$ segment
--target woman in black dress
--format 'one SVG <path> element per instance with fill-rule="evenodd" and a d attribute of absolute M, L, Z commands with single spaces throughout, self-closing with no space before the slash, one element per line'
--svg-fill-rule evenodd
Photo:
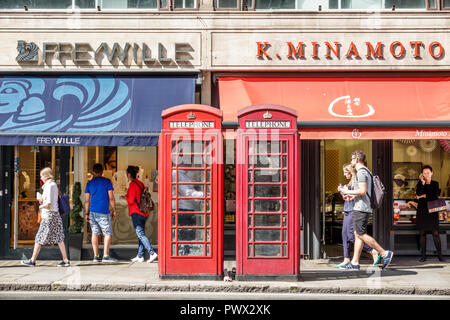
<path fill-rule="evenodd" d="M 438 213 L 429 213 L 428 211 L 427 202 L 438 199 L 440 192 L 438 181 L 431 180 L 433 173 L 432 166 L 427 165 L 422 168 L 422 174 L 420 175 L 420 179 L 416 187 L 416 194 L 418 201 L 417 215 L 416 219 L 417 227 L 420 232 L 420 237 L 421 257 L 419 261 L 422 262 L 426 261 L 426 233 L 430 232 L 432 233 L 438 256 L 439 261 L 444 261 L 441 252 L 441 243 L 439 235 L 439 217 Z"/>

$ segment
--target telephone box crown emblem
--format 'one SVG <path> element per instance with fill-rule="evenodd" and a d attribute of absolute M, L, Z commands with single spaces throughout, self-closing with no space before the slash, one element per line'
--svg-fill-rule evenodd
<path fill-rule="evenodd" d="M 187 116 L 187 117 L 189 120 L 193 120 L 196 119 L 196 115 L 191 111 Z"/>
<path fill-rule="evenodd" d="M 268 111 L 267 112 L 263 114 L 263 118 L 266 119 L 271 119 L 272 118 L 272 114 Z"/>

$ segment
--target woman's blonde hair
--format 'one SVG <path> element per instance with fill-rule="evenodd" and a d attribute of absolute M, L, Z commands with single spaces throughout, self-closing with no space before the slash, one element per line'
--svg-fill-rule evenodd
<path fill-rule="evenodd" d="M 349 173 L 351 174 L 351 178 L 348 184 L 349 186 L 353 184 L 353 183 L 356 178 L 356 171 L 355 167 L 350 164 L 352 163 L 348 163 L 343 166 L 344 175 L 345 173 Z"/>
<path fill-rule="evenodd" d="M 40 172 L 40 174 L 45 176 L 51 179 L 54 179 L 53 173 L 51 168 L 47 167 L 45 168 L 43 168 Z"/>

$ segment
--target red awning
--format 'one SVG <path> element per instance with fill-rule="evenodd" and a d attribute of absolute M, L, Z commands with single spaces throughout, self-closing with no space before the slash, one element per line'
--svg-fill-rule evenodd
<path fill-rule="evenodd" d="M 430 139 L 450 139 L 450 128 L 444 124 L 450 121 L 450 77 L 439 76 L 429 77 L 396 76 L 370 77 L 318 77 L 219 77 L 219 88 L 220 107 L 223 111 L 223 121 L 236 121 L 237 111 L 250 105 L 269 104 L 282 105 L 297 110 L 299 123 L 308 124 L 304 128 L 300 124 L 300 131 L 304 133 L 301 137 L 312 139 L 332 139 L 356 136 L 363 139 L 393 139 L 397 138 Z M 410 122 L 409 128 L 396 128 L 395 122 Z M 436 128 L 431 128 L 433 120 L 440 123 Z M 353 126 L 361 129 L 359 133 L 353 132 Z M 318 124 L 316 129 L 314 123 Z"/>

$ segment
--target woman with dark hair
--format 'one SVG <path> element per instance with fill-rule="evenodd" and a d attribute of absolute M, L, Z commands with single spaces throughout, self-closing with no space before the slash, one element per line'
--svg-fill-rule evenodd
<path fill-rule="evenodd" d="M 432 233 L 439 261 L 444 261 L 441 252 L 441 243 L 439 235 L 439 219 L 438 213 L 429 213 L 427 205 L 429 201 L 437 200 L 440 194 L 439 183 L 431 179 L 433 172 L 432 166 L 426 165 L 422 169 L 422 173 L 419 177 L 420 181 L 417 183 L 416 190 L 416 196 L 418 200 L 418 204 L 416 220 L 418 230 L 420 231 L 420 241 L 421 257 L 419 261 L 422 262 L 426 261 L 426 233 L 430 232 Z"/>
<path fill-rule="evenodd" d="M 130 261 L 135 262 L 144 262 L 144 249 L 147 250 L 150 256 L 147 262 L 150 263 L 157 259 L 158 256 L 151 245 L 149 240 L 145 233 L 145 224 L 148 217 L 148 213 L 140 212 L 139 205 L 141 195 L 145 188 L 144 184 L 136 178 L 140 168 L 136 166 L 128 166 L 127 171 L 127 177 L 130 182 L 126 196 L 129 210 L 129 216 L 131 216 L 134 228 L 135 228 L 139 243 L 137 256 Z"/>

